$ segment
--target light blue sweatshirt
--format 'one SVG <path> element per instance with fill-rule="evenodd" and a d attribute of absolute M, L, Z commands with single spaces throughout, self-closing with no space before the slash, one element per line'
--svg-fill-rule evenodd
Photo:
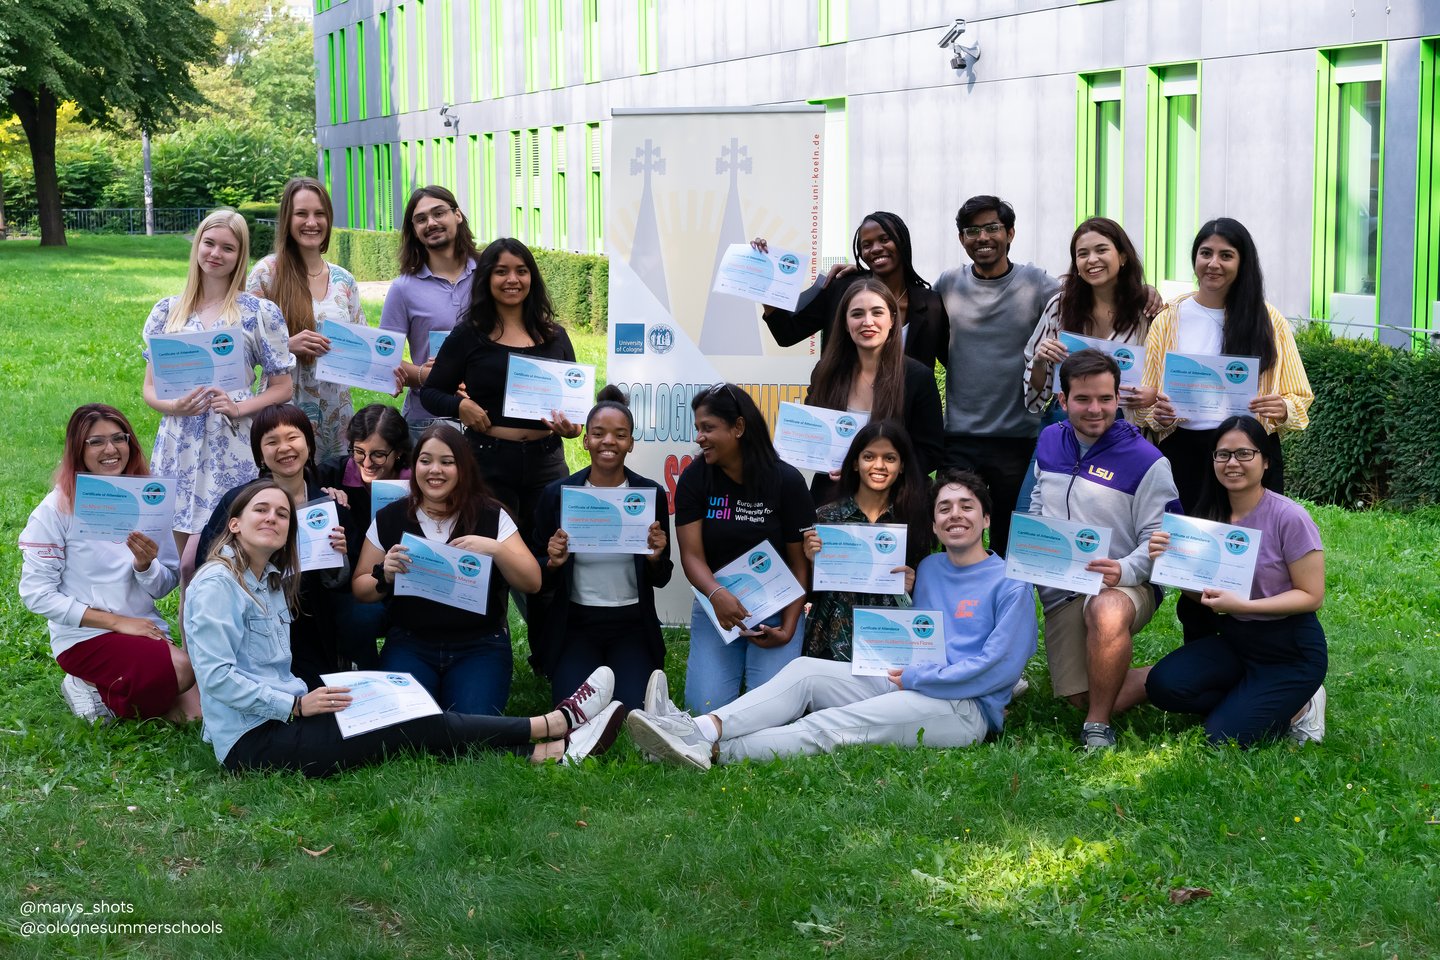
<path fill-rule="evenodd" d="M 955 566 L 944 553 L 926 557 L 917 568 L 914 596 L 914 609 L 943 611 L 944 618 L 947 664 L 926 663 L 909 666 L 902 675 L 903 687 L 937 699 L 953 700 L 976 699 L 992 733 L 1003 728 L 1003 712 L 1027 661 L 1036 652 L 1038 631 L 1031 585 L 1005 577 L 1005 561 L 991 552 L 982 562 L 964 567 Z"/>

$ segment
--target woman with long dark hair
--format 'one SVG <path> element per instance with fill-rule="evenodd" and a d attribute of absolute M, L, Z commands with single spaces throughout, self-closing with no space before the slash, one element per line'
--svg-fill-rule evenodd
<path fill-rule="evenodd" d="M 906 423 L 919 457 L 920 473 L 927 474 L 939 466 L 943 455 L 943 418 L 933 371 L 902 352 L 898 322 L 898 307 L 888 288 L 878 279 L 864 278 L 850 285 L 838 302 L 826 350 L 812 372 L 806 403 L 833 410 L 867 412 L 872 420 L 892 419 Z M 817 504 L 834 499 L 834 478 L 818 472 L 811 481 L 811 496 Z"/>
<path fill-rule="evenodd" d="M 829 327 L 839 303 L 851 284 L 870 277 L 883 283 L 896 301 L 901 340 L 905 354 L 917 360 L 928 371 L 933 371 L 937 362 L 949 366 L 950 323 L 941 299 L 914 268 L 909 228 L 899 216 L 887 211 L 872 211 L 862 219 L 851 242 L 855 264 L 841 264 L 831 269 L 819 293 L 810 302 L 792 312 L 766 304 L 762 316 L 779 346 L 790 346 Z M 756 238 L 751 244 L 762 251 L 768 248 L 765 238 Z M 828 350 L 831 338 L 827 334 L 821 350 Z"/>
<path fill-rule="evenodd" d="M 349 387 L 317 379 L 316 361 L 330 349 L 329 339 L 318 331 L 325 319 L 364 325 L 358 286 L 349 271 L 324 259 L 331 237 L 334 210 L 328 193 L 317 179 L 301 176 L 288 181 L 283 191 L 278 214 L 274 252 L 258 261 L 251 270 L 246 285 L 248 292 L 276 303 L 285 319 L 289 333 L 289 350 L 298 360 L 295 370 L 293 403 L 306 413 L 314 427 L 317 459 L 324 460 L 345 453 L 344 430 L 353 413 Z"/>
<path fill-rule="evenodd" d="M 541 716 L 510 718 L 449 712 L 405 721 L 345 739 L 332 716 L 347 709 L 353 700 L 349 687 L 322 685 L 310 688 L 291 672 L 286 627 L 296 611 L 298 594 L 297 527 L 289 496 L 272 480 L 260 479 L 246 486 L 229 505 L 224 530 L 192 583 L 185 611 L 186 634 L 192 644 L 200 697 L 205 709 L 204 736 L 227 771 L 284 770 L 321 778 L 348 768 L 376 763 L 400 751 L 456 756 L 474 747 L 513 753 L 537 762 L 553 759 L 566 764 L 604 752 L 613 741 L 622 715 L 610 699 L 614 680 L 603 667 L 555 710 Z"/>
<path fill-rule="evenodd" d="M 489 244 L 480 254 L 472 286 L 472 300 L 464 318 L 445 340 L 421 391 L 422 405 L 437 416 L 461 420 L 491 493 L 510 510 L 525 542 L 529 539 L 540 494 L 548 484 L 568 474 L 561 439 L 579 436 L 582 429 L 556 410 L 552 419 L 530 420 L 505 417 L 502 412 L 508 365 L 512 355 L 574 361 L 575 353 L 565 329 L 557 322 L 534 255 L 520 240 L 503 237 Z M 463 398 L 455 393 L 463 382 L 468 395 Z"/>
<path fill-rule="evenodd" d="M 715 572 L 760 544 L 767 541 L 804 587 L 808 584 L 808 568 L 803 549 L 803 530 L 814 524 L 814 507 L 799 471 L 779 459 L 762 413 L 747 393 L 734 383 L 718 382 L 692 398 L 695 437 L 700 453 L 682 473 L 676 485 L 675 523 L 683 570 L 692 587 L 708 600 L 722 629 L 742 628 L 741 636 L 728 646 L 697 599 L 692 606 L 690 646 L 685 697 L 691 710 L 710 710 L 738 697 L 742 684 L 753 689 L 772 677 L 799 654 L 804 596 L 749 630 L 742 629 L 749 610 L 715 578 Z"/>
<path fill-rule="evenodd" d="M 893 419 L 872 420 L 858 431 L 847 453 L 836 489 L 837 499 L 816 508 L 816 524 L 898 524 L 906 527 L 906 553 L 896 557 L 897 567 L 905 570 L 905 594 L 864 594 L 828 591 L 811 593 L 811 606 L 806 619 L 803 656 L 842 661 L 851 660 L 853 611 L 856 606 L 889 607 L 908 606 L 918 563 L 932 552 L 935 541 L 931 521 L 929 487 L 905 428 Z M 824 549 L 820 535 L 814 529 L 805 532 L 804 550 L 811 563 Z"/>
<path fill-rule="evenodd" d="M 1313 396 L 1289 323 L 1277 309 L 1265 301 L 1263 277 L 1256 248 L 1248 230 L 1236 220 L 1221 217 L 1203 224 L 1191 248 L 1199 289 L 1173 300 L 1155 319 L 1147 336 L 1144 387 L 1160 390 L 1166 354 L 1171 351 L 1211 355 L 1220 354 L 1258 357 L 1260 369 L 1258 394 L 1248 406 L 1267 434 L 1262 447 L 1269 465 L 1266 486 L 1283 493 L 1283 465 L 1280 436 L 1309 426 L 1308 410 Z M 1156 432 L 1158 446 L 1172 464 L 1182 504 L 1189 510 L 1196 506 L 1202 480 L 1210 471 L 1208 459 L 1218 421 L 1181 420 L 1165 394 L 1159 393 L 1144 423 Z"/>
<path fill-rule="evenodd" d="M 74 529 L 74 506 L 77 475 L 142 477 L 151 475 L 134 429 L 121 410 L 94 402 L 77 408 L 70 416 L 52 490 L 32 512 L 18 540 L 21 557 L 19 595 L 26 608 L 48 621 L 52 654 L 66 674 L 60 689 L 72 712 L 87 720 L 163 717 L 178 722 L 198 718 L 201 708 L 193 671 L 185 650 L 171 641 L 168 626 L 155 605 L 179 584 L 179 561 L 174 542 L 164 537 L 160 543 L 135 530 L 119 541 L 80 539 Z"/>
<path fill-rule="evenodd" d="M 379 510 L 370 526 L 352 582 L 354 595 L 363 602 L 386 601 L 390 619 L 386 642 L 381 652 L 382 670 L 411 672 L 445 709 L 467 713 L 500 714 L 508 701 L 513 670 L 513 653 L 508 625 L 507 591 L 512 588 L 527 594 L 540 590 L 542 573 L 504 505 L 490 493 L 470 446 L 455 428 L 440 423 L 425 430 L 411 460 L 410 495 Z M 488 556 L 493 561 L 484 614 L 419 597 L 394 595 L 395 576 L 409 570 L 409 551 L 401 542 L 405 533 Z"/>
<path fill-rule="evenodd" d="M 1261 423 L 1248 415 L 1225 419 L 1212 435 L 1211 461 L 1191 516 L 1260 530 L 1253 584 L 1247 594 L 1212 589 L 1190 596 L 1210 613 L 1209 628 L 1160 660 L 1149 671 L 1145 686 L 1151 703 L 1163 710 L 1203 715 L 1206 735 L 1214 743 L 1234 741 L 1243 746 L 1285 735 L 1301 743 L 1324 739 L 1326 697 L 1323 684 L 1328 664 L 1327 640 L 1316 613 L 1325 600 L 1325 568 L 1323 547 L 1317 527 L 1302 506 L 1263 485 L 1268 465 L 1264 450 L 1269 434 Z M 1150 556 L 1157 559 L 1169 546 L 1170 534 L 1159 530 L 1150 536 Z"/>

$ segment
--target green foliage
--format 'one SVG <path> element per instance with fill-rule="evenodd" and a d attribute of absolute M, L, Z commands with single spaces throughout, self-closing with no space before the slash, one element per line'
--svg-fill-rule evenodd
<path fill-rule="evenodd" d="M 113 185 L 123 177 L 127 166 L 139 162 L 139 145 L 129 143 L 110 133 L 87 131 L 58 140 L 56 144 L 56 170 L 62 205 L 66 207 L 101 207 L 132 204 L 117 204 Z M 9 209 L 33 209 L 37 206 L 35 184 L 30 158 L 26 152 L 14 151 L 0 160 L 0 173 L 4 175 L 6 204 Z"/>
<path fill-rule="evenodd" d="M 215 23 L 221 56 L 217 65 L 196 72 L 196 85 L 207 100 L 187 113 L 187 119 L 222 119 L 266 122 L 299 136 L 312 134 L 315 126 L 315 71 L 313 39 L 310 24 L 290 16 L 284 7 L 269 0 L 207 0 L 200 5 L 202 12 Z"/>
<path fill-rule="evenodd" d="M 348 270 L 359 280 L 389 280 L 394 278 L 397 272 L 399 241 L 400 234 L 395 231 L 375 231 L 341 228 L 332 230 L 330 245 L 326 258 Z"/>
<path fill-rule="evenodd" d="M 602 256 L 541 249 L 534 249 L 534 253 L 558 320 L 571 329 L 602 331 L 605 329 L 606 295 L 608 291 L 608 261 Z M 597 273 L 601 278 L 597 284 Z"/>
<path fill-rule="evenodd" d="M 1397 506 L 1407 507 L 1440 502 L 1440 411 L 1440 351 L 1432 350 L 1409 357 L 1398 377 L 1392 401 L 1387 411 L 1388 441 L 1386 451 L 1391 469 L 1391 495 Z"/>

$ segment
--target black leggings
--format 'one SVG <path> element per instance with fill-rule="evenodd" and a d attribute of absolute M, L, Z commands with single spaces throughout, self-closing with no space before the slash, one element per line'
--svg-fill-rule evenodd
<path fill-rule="evenodd" d="M 428 753 L 441 756 L 455 756 L 475 745 L 528 757 L 532 750 L 530 719 L 447 713 L 413 719 L 346 739 L 342 737 L 333 714 L 297 718 L 289 723 L 271 719 L 241 736 L 224 759 L 224 766 L 233 773 L 249 770 L 295 770 L 307 777 L 326 777 L 343 770 L 383 761 L 390 753 L 407 752 Z"/>

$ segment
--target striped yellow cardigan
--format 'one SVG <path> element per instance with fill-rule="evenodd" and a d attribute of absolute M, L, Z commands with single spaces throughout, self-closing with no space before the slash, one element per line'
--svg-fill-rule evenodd
<path fill-rule="evenodd" d="M 1289 322 L 1274 306 L 1267 303 L 1266 307 L 1271 321 L 1277 358 L 1273 366 L 1261 373 L 1258 386 L 1258 395 L 1278 394 L 1283 397 L 1289 415 L 1282 423 L 1266 417 L 1257 417 L 1268 433 L 1285 432 L 1305 429 L 1309 423 L 1308 411 L 1314 396 L 1297 350 Z M 1175 346 L 1178 333 L 1179 304 L 1195 295 L 1192 291 L 1170 302 L 1151 324 L 1145 346 L 1146 352 L 1142 383 L 1146 386 L 1161 388 L 1165 355 Z M 1144 412 L 1142 424 L 1154 432 L 1156 440 L 1162 439 L 1175 430 L 1175 425 L 1161 426 L 1153 420 L 1153 408 Z"/>

